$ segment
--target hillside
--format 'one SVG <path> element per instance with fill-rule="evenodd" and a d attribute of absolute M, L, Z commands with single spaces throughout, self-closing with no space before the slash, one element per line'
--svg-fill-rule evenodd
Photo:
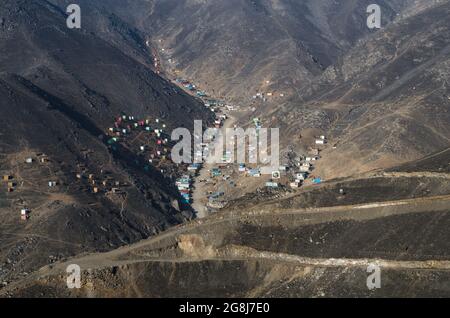
<path fill-rule="evenodd" d="M 448 235 L 450 192 L 448 171 L 438 171 L 422 163 L 429 162 L 448 164 L 448 150 L 388 171 L 381 171 L 363 176 L 326 182 L 319 186 L 310 186 L 288 196 L 272 199 L 265 197 L 247 197 L 231 204 L 218 214 L 171 229 L 152 238 L 102 254 L 83 255 L 42 268 L 22 280 L 12 284 L 0 291 L 2 297 L 190 297 L 303 297 L 444 297 L 450 294 L 448 273 L 450 268 Z M 76 291 L 65 288 L 65 268 L 70 264 L 78 264 L 82 271 L 82 287 Z M 382 288 L 370 291 L 366 285 L 368 264 L 379 264 L 382 275 Z"/>
<path fill-rule="evenodd" d="M 439 6 L 423 11 L 418 14 L 392 24 L 358 44 L 331 66 L 303 92 L 301 103 L 294 99 L 275 109 L 266 117 L 271 126 L 283 127 L 286 135 L 294 135 L 294 143 L 301 144 L 300 135 L 307 134 L 309 129 L 326 134 L 330 140 L 322 153 L 323 160 L 318 165 L 317 173 L 328 179 L 341 176 L 346 176 L 374 169 L 391 167 L 407 161 L 411 161 L 441 150 L 449 146 L 450 98 L 448 82 L 450 74 L 449 63 L 449 25 L 447 19 L 450 8 L 450 2 L 444 1 Z"/>
<path fill-rule="evenodd" d="M 108 130 L 123 113 L 151 120 L 152 125 L 166 125 L 167 129 L 183 126 L 191 127 L 194 119 L 211 120 L 211 115 L 203 111 L 203 105 L 157 75 L 130 52 L 129 48 L 134 47 L 137 52 L 145 47 L 145 40 L 139 47 L 132 43 L 121 48 L 120 40 L 113 46 L 86 28 L 72 31 L 66 27 L 66 16 L 60 9 L 44 1 L 5 0 L 0 3 L 0 108 L 3 120 L 0 130 L 0 176 L 9 176 L 11 180 L 0 182 L 0 281 L 9 282 L 41 266 L 72 255 L 88 251 L 103 251 L 142 239 L 181 222 L 193 214 L 178 204 L 179 194 L 173 184 L 173 177 L 148 164 L 144 155 L 135 151 L 131 145 L 122 142 L 112 146 Z M 20 215 L 23 208 L 30 210 L 29 221 L 21 221 Z M 29 157 L 33 162 L 25 163 Z"/>
<path fill-rule="evenodd" d="M 65 8 L 71 0 L 3 0 L 0 4 L 0 109 L 3 121 L 0 131 L 0 297 L 446 297 L 450 296 L 450 270 L 448 229 L 450 225 L 450 59 L 450 0 L 380 0 L 384 28 L 374 31 L 366 27 L 366 0 L 78 0 L 82 10 L 82 29 L 67 29 Z M 182 126 L 191 129 L 194 121 L 202 119 L 205 126 L 226 127 L 252 125 L 281 129 L 282 166 L 274 174 L 261 176 L 258 164 L 239 165 L 227 162 L 228 152 L 213 153 L 222 161 L 200 167 L 189 167 L 171 162 L 171 130 Z M 366 285 L 368 264 L 380 265 L 383 289 L 369 290 Z M 82 271 L 82 288 L 67 289 L 67 265 L 78 264 Z M 198 85 L 210 98 L 240 106 L 236 109 L 223 105 L 213 109 L 197 90 L 187 91 L 185 83 Z M 265 99 L 252 96 L 262 92 Z"/>
<path fill-rule="evenodd" d="M 269 102 L 278 103 L 284 99 L 280 94 L 287 96 L 300 93 L 301 88 L 356 44 L 358 40 L 372 33 L 366 26 L 366 7 L 373 2 L 348 0 L 338 1 L 292 1 L 288 0 L 228 1 L 171 0 L 131 1 L 106 0 L 99 4 L 80 1 L 83 6 L 93 5 L 113 13 L 150 36 L 154 47 L 158 49 L 166 70 L 175 71 L 175 75 L 190 79 L 213 95 L 229 98 L 236 102 L 250 103 L 254 94 L 273 92 L 273 98 Z M 378 1 L 383 10 L 383 25 L 387 24 L 406 8 L 413 8 L 414 0 Z"/>

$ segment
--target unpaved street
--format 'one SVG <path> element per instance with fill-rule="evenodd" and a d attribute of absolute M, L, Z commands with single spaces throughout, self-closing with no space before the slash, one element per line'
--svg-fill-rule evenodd
<path fill-rule="evenodd" d="M 200 171 L 198 176 L 195 179 L 195 187 L 192 194 L 193 203 L 192 204 L 193 209 L 197 212 L 197 218 L 203 218 L 208 215 L 207 204 L 208 200 L 205 193 L 206 191 L 206 186 L 204 182 L 200 182 L 200 180 L 205 180 L 210 178 L 210 171 L 218 164 L 209 164 L 205 163 Z M 225 122 L 222 128 L 222 135 L 213 143 L 216 145 L 223 145 L 224 142 L 223 137 L 225 134 L 225 130 L 232 127 L 236 121 L 235 117 L 228 115 L 228 118 Z M 209 154 L 208 162 L 217 162 L 221 159 L 222 155 L 221 151 L 216 151 Z"/>

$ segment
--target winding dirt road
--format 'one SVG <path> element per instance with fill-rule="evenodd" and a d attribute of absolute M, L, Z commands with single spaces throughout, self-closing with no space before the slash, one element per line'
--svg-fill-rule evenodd
<path fill-rule="evenodd" d="M 257 250 L 243 246 L 227 246 L 219 248 L 216 253 L 202 257 L 193 257 L 188 255 L 173 257 L 152 255 L 150 251 L 161 248 L 163 243 L 166 239 L 173 238 L 176 242 L 183 235 L 194 233 L 201 233 L 201 229 L 208 228 L 212 225 L 229 222 L 234 220 L 255 219 L 259 217 L 272 216 L 279 218 L 291 215 L 297 215 L 306 222 L 324 222 L 334 219 L 366 220 L 395 215 L 413 213 L 450 212 L 450 195 L 443 196 L 383 202 L 377 202 L 355 205 L 318 208 L 278 210 L 266 209 L 261 204 L 261 209 L 243 212 L 242 211 L 226 212 L 219 215 L 212 215 L 205 219 L 198 219 L 184 225 L 173 228 L 155 237 L 105 253 L 99 253 L 79 256 L 67 261 L 44 267 L 28 276 L 24 280 L 15 282 L 0 290 L 0 297 L 6 293 L 20 287 L 32 284 L 39 278 L 63 274 L 69 264 L 77 264 L 84 270 L 92 270 L 145 262 L 168 262 L 175 263 L 196 262 L 208 260 L 239 260 L 262 259 L 324 267 L 361 267 L 370 264 L 376 264 L 384 268 L 413 269 L 450 270 L 450 260 L 408 260 L 402 261 L 378 258 L 313 258 L 296 255 Z"/>

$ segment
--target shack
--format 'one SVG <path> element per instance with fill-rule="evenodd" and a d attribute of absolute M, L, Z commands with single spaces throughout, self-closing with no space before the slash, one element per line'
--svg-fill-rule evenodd
<path fill-rule="evenodd" d="M 25 221 L 29 219 L 30 210 L 26 208 L 22 208 L 24 209 L 21 209 L 21 220 Z"/>

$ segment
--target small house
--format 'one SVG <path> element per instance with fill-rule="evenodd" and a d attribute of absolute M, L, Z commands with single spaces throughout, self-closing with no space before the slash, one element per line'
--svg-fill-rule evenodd
<path fill-rule="evenodd" d="M 216 168 L 212 169 L 211 173 L 212 177 L 216 177 L 221 176 L 221 170 Z"/>
<path fill-rule="evenodd" d="M 189 165 L 187 169 L 189 171 L 196 171 L 198 170 L 198 166 L 191 164 L 193 165 Z"/>
<path fill-rule="evenodd" d="M 13 177 L 13 176 L 8 175 L 4 175 L 2 179 L 4 180 L 2 181 L 8 181 L 14 178 Z"/>
<path fill-rule="evenodd" d="M 252 169 L 250 170 L 249 170 L 248 174 L 252 177 L 261 177 L 261 173 L 259 169 Z"/>
<path fill-rule="evenodd" d="M 21 220 L 24 220 L 25 221 L 29 219 L 30 210 L 26 208 L 22 208 L 24 209 L 21 209 Z"/>
<path fill-rule="evenodd" d="M 317 144 L 315 145 L 324 145 L 325 144 L 325 140 L 319 139 L 317 139 L 315 143 Z"/>
<path fill-rule="evenodd" d="M 57 186 L 57 182 L 53 181 L 49 181 L 48 184 L 49 187 L 56 187 Z"/>
<path fill-rule="evenodd" d="M 301 166 L 300 169 L 301 172 L 309 172 L 310 168 L 309 166 Z"/>
<path fill-rule="evenodd" d="M 33 158 L 26 158 L 25 161 L 28 165 L 29 164 L 33 163 Z"/>

